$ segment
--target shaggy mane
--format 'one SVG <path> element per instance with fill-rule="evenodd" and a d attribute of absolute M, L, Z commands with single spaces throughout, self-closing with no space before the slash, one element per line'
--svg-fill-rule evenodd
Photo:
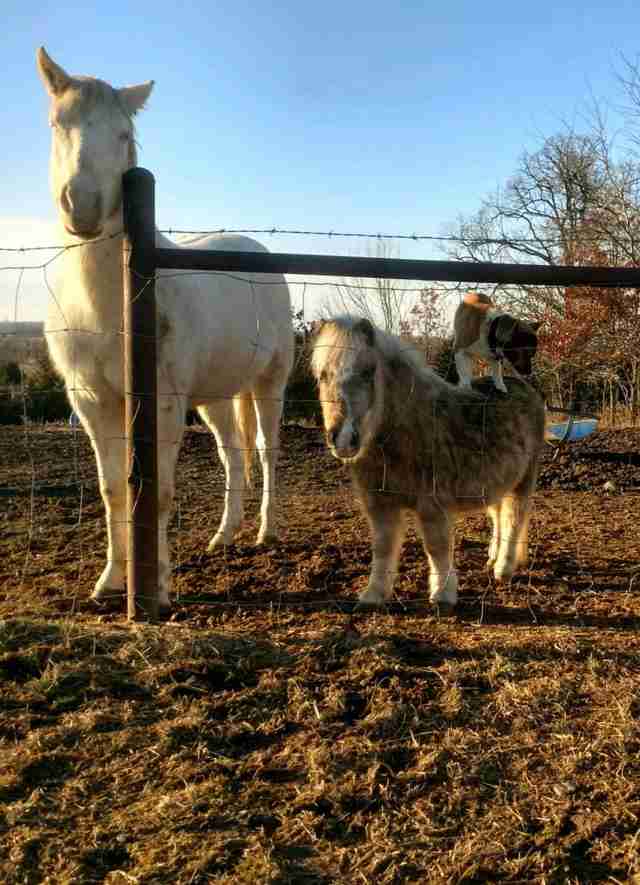
<path fill-rule="evenodd" d="M 454 395 L 459 395 L 459 389 L 445 380 L 432 369 L 425 365 L 423 357 L 412 344 L 395 335 L 385 332 L 374 325 L 375 337 L 375 346 L 388 363 L 400 363 L 410 368 L 412 372 L 439 392 L 445 390 Z M 353 328 L 362 321 L 361 317 L 350 315 L 342 315 L 324 322 L 316 338 L 311 361 L 312 370 L 315 376 L 319 377 L 327 362 L 334 359 L 332 351 L 345 349 L 353 347 L 353 337 L 361 334 Z M 473 393 L 465 390 L 465 398 L 473 397 Z"/>

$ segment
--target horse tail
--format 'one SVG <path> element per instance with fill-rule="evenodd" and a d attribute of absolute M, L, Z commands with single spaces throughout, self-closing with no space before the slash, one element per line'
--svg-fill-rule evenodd
<path fill-rule="evenodd" d="M 233 401 L 235 421 L 239 431 L 243 452 L 245 480 L 248 488 L 252 486 L 252 466 L 255 449 L 257 430 L 257 422 L 253 398 L 251 392 L 244 392 L 234 397 Z"/>

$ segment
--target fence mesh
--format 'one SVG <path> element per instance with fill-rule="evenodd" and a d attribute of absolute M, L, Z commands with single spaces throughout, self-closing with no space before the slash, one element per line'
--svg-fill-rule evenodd
<path fill-rule="evenodd" d="M 259 548 L 255 544 L 262 489 L 259 461 L 254 460 L 252 485 L 246 492 L 246 519 L 233 543 L 205 553 L 222 514 L 227 485 L 213 436 L 189 413 L 177 466 L 175 503 L 169 529 L 173 566 L 174 617 L 185 617 L 194 605 L 225 609 L 265 607 L 351 611 L 357 593 L 365 588 L 370 570 L 371 546 L 368 524 L 352 493 L 348 469 L 328 452 L 313 386 L 306 370 L 311 322 L 333 305 L 344 306 L 354 288 L 370 299 L 377 291 L 375 282 L 297 278 L 291 281 L 297 334 L 296 359 L 286 398 L 277 487 L 280 541 Z M 2 268 L 3 314 L 11 318 L 2 325 L 0 364 L 18 363 L 21 373 L 4 386 L 0 499 L 4 525 L 2 569 L 6 592 L 19 591 L 34 610 L 52 598 L 63 611 L 84 606 L 105 562 L 105 524 L 95 460 L 85 429 L 74 419 L 49 363 L 39 328 L 23 339 L 21 319 L 30 310 L 22 295 L 29 277 L 37 274 L 51 302 L 58 300 L 52 272 L 59 269 L 65 249 L 25 248 L 2 251 L 14 253 Z M 637 430 L 602 426 L 600 431 L 582 441 L 546 446 L 530 525 L 530 563 L 510 588 L 497 588 L 484 566 L 489 539 L 486 518 L 480 515 L 462 517 L 455 526 L 455 559 L 460 579 L 461 604 L 472 606 L 483 619 L 489 604 L 515 605 L 524 601 L 530 619 L 554 606 L 572 611 L 578 621 L 598 618 L 615 593 L 617 611 L 630 618 L 636 617 L 635 591 L 639 553 L 635 527 L 638 519 Z M 410 519 L 391 607 L 406 614 L 426 608 L 429 568 L 420 539 Z M 443 329 L 460 297 L 454 288 L 443 289 Z M 395 285 L 395 291 L 414 305 L 425 285 Z M 260 283 L 236 274 L 227 276 L 247 285 L 253 299 L 259 296 Z M 68 335 L 73 322 L 50 329 L 52 335 Z M 175 389 L 162 396 L 185 399 L 189 391 Z M 445 373 L 450 364 L 450 350 L 436 367 Z M 67 384 L 73 392 L 84 384 L 74 375 Z M 158 292 L 173 274 L 159 272 Z M 436 365 L 438 356 L 421 343 L 428 359 Z M 591 405 L 602 420 L 602 401 Z M 160 439 L 161 447 L 178 442 L 174 439 Z M 259 328 L 253 346 L 260 347 Z"/>

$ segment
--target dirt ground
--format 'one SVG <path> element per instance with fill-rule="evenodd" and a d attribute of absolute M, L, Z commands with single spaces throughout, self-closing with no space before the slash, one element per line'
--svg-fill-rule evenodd
<path fill-rule="evenodd" d="M 82 430 L 0 428 L 0 881 L 10 883 L 329 883 L 640 882 L 640 531 L 640 431 L 607 431 L 546 453 L 531 526 L 532 566 L 506 589 L 494 588 L 484 569 L 488 527 L 481 516 L 459 522 L 456 544 L 461 596 L 455 615 L 441 618 L 426 605 L 427 564 L 412 531 L 405 545 L 394 604 L 383 614 L 351 614 L 355 594 L 365 585 L 371 558 L 366 523 L 354 504 L 346 470 L 327 454 L 319 429 L 285 426 L 280 478 L 282 539 L 267 549 L 254 548 L 256 500 L 237 544 L 211 555 L 203 553 L 221 514 L 223 481 L 211 436 L 190 429 L 179 460 L 177 509 L 172 526 L 175 606 L 162 625 L 128 627 L 121 607 L 98 611 L 87 599 L 105 558 L 105 531 L 93 457 Z"/>

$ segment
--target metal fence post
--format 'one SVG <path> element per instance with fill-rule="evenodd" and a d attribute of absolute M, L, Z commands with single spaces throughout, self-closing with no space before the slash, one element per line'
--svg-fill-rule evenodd
<path fill-rule="evenodd" d="M 157 447 L 157 372 L 155 284 L 156 261 L 155 250 L 155 183 L 153 175 L 144 168 L 132 168 L 123 176 L 123 209 L 125 237 L 123 247 L 125 375 L 125 433 L 127 441 L 127 558 L 128 620 L 155 621 L 158 617 L 158 470 Z"/>

